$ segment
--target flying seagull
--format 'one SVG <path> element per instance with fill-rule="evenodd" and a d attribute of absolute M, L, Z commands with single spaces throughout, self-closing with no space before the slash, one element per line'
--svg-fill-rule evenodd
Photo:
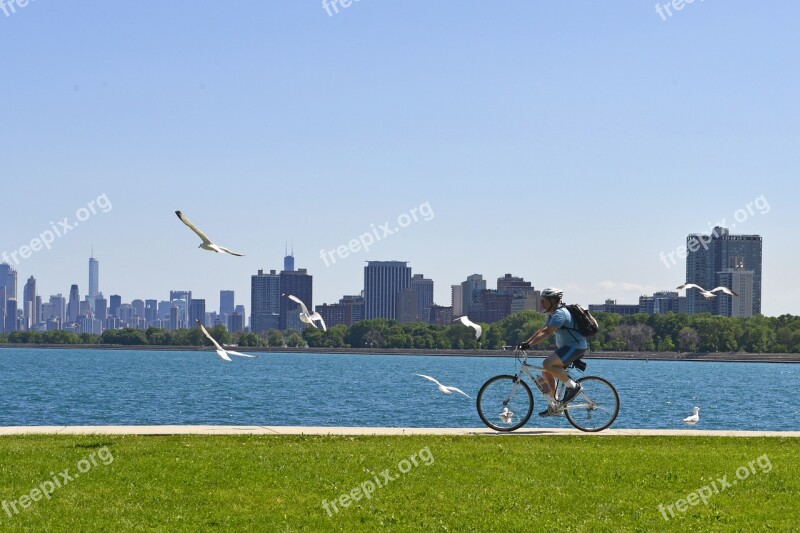
<path fill-rule="evenodd" d="M 695 406 L 693 411 L 693 415 L 690 416 L 683 419 L 683 423 L 684 422 L 689 425 L 693 425 L 699 422 L 699 414 L 700 408 L 696 406 Z"/>
<path fill-rule="evenodd" d="M 226 253 L 232 255 L 241 257 L 243 254 L 236 253 L 229 249 L 215 244 L 201 231 L 191 223 L 187 217 L 180 211 L 174 211 L 180 220 L 201 238 L 202 242 L 199 246 L 199 248 L 212 251 L 219 253 Z"/>
<path fill-rule="evenodd" d="M 287 295 L 288 298 L 300 305 L 301 309 L 301 312 L 299 316 L 301 321 L 307 324 L 310 324 L 316 328 L 318 328 L 314 322 L 318 319 L 320 321 L 323 331 L 327 331 L 326 325 L 323 318 L 318 312 L 310 313 L 309 312 L 305 304 L 297 297 L 293 295 Z"/>
<path fill-rule="evenodd" d="M 678 290 L 684 289 L 695 288 L 701 291 L 702 296 L 706 298 L 710 298 L 715 297 L 717 292 L 721 292 L 733 296 L 738 296 L 738 294 L 730 289 L 726 287 L 717 287 L 709 291 L 695 284 L 688 283 L 686 284 L 682 284 L 677 287 Z"/>
<path fill-rule="evenodd" d="M 469 398 L 471 398 L 461 390 L 455 387 L 449 386 L 444 385 L 434 378 L 426 375 L 418 374 L 414 374 L 420 377 L 427 379 L 437 384 L 439 391 L 445 394 L 452 394 L 453 392 L 457 392 Z"/>
<path fill-rule="evenodd" d="M 454 319 L 454 321 L 460 321 L 464 326 L 470 327 L 474 329 L 476 333 L 476 341 L 479 341 L 482 335 L 482 328 L 480 325 L 473 322 L 465 315 Z"/>
<path fill-rule="evenodd" d="M 233 362 L 229 356 L 230 355 L 234 355 L 242 357 L 253 358 L 257 357 L 254 355 L 250 355 L 241 353 L 236 351 L 228 350 L 223 349 L 217 342 L 209 333 L 203 325 L 198 319 L 197 323 L 201 330 L 204 334 L 214 345 L 216 349 L 216 353 L 222 361 Z"/>

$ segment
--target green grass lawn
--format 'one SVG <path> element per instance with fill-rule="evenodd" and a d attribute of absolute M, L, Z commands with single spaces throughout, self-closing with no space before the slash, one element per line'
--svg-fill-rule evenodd
<path fill-rule="evenodd" d="M 341 530 L 539 531 L 652 530 L 789 530 L 800 527 L 800 443 L 797 439 L 694 437 L 537 437 L 508 435 L 461 437 L 416 436 L 396 437 L 205 436 L 140 437 L 122 436 L 0 436 L 0 505 L 0 528 L 39 531 L 203 530 L 312 531 Z M 707 503 L 691 495 L 700 489 Z"/>

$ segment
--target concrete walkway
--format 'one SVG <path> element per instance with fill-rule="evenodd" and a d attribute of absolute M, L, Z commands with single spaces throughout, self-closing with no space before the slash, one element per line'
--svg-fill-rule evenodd
<path fill-rule="evenodd" d="M 684 429 L 676 430 L 654 429 L 608 429 L 599 433 L 584 433 L 575 429 L 549 428 L 523 428 L 511 433 L 499 433 L 486 428 L 417 428 L 363 427 L 314 427 L 292 426 L 256 426 L 164 425 L 162 426 L 32 426 L 0 427 L 0 436 L 37 434 L 58 435 L 257 435 L 328 435 L 347 436 L 370 435 L 517 435 L 540 436 L 565 435 L 600 436 L 706 436 L 729 437 L 783 437 L 800 438 L 800 431 L 743 431 Z"/>

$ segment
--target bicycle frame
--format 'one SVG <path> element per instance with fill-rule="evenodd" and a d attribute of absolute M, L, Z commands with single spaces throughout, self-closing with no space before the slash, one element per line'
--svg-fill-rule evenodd
<path fill-rule="evenodd" d="M 547 372 L 546 368 L 527 363 L 528 356 L 525 351 L 521 351 L 522 359 L 520 359 L 519 355 L 515 354 L 516 359 L 521 363 L 520 369 L 522 373 L 528 376 L 529 380 L 533 383 L 543 396 L 548 397 L 549 395 L 545 392 L 532 372 Z M 591 400 L 582 392 L 580 394 L 586 401 L 586 403 L 578 403 L 572 402 L 566 406 L 558 405 L 556 409 L 557 414 L 562 414 L 564 410 L 579 408 L 584 409 L 594 409 L 595 403 Z M 505 406 L 513 399 L 522 378 L 518 371 L 515 375 L 515 383 L 510 393 L 508 399 L 502 404 Z M 564 385 L 560 380 L 556 379 L 556 384 L 555 399 L 564 396 L 558 393 L 563 389 Z M 574 378 L 566 368 L 564 371 L 572 380 Z"/>

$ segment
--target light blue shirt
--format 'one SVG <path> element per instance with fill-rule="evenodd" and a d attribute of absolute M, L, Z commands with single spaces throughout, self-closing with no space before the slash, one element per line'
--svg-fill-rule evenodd
<path fill-rule="evenodd" d="M 565 329 L 576 327 L 569 311 L 564 307 L 560 307 L 547 321 L 546 326 L 555 326 L 559 328 L 555 332 L 555 339 L 557 348 L 564 346 L 573 346 L 579 349 L 587 349 L 588 345 L 586 339 L 576 329 Z"/>

